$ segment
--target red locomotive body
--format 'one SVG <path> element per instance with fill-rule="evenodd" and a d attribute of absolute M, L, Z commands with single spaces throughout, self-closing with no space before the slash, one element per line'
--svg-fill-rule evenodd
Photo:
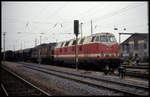
<path fill-rule="evenodd" d="M 119 52 L 118 43 L 117 43 L 115 38 L 113 34 L 109 33 L 98 33 L 91 36 L 85 37 L 81 39 L 78 39 L 78 53 L 79 63 L 84 63 L 89 64 L 89 63 L 93 65 L 94 64 L 104 67 L 107 65 L 108 66 L 111 68 L 113 68 L 118 67 L 119 63 Z M 67 62 L 75 63 L 75 40 L 71 40 L 69 41 L 63 42 L 57 43 L 57 44 L 54 50 L 54 57 L 55 61 L 60 63 Z"/>

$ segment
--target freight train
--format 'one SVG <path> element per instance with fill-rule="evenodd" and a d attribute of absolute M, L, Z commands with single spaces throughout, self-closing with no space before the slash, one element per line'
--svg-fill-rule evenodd
<path fill-rule="evenodd" d="M 112 69 L 116 68 L 118 67 L 120 62 L 119 53 L 119 46 L 114 35 L 111 33 L 96 33 L 98 34 L 93 34 L 93 35 L 81 38 L 78 38 L 78 47 L 77 45 L 78 53 L 78 60 L 79 64 L 97 65 L 103 68 L 107 67 L 106 66 Z M 52 64 L 53 63 L 59 64 L 68 63 L 75 63 L 75 44 L 76 40 L 74 39 L 70 39 L 72 40 L 55 43 L 44 44 L 37 46 L 33 48 L 15 51 L 12 53 L 14 53 L 12 57 L 16 60 L 19 61 L 28 61 L 45 63 L 49 64 L 48 63 Z"/>

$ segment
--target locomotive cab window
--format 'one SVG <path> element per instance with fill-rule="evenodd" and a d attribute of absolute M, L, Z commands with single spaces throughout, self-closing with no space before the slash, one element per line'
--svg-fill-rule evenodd
<path fill-rule="evenodd" d="M 95 42 L 94 41 L 96 37 L 97 36 L 93 36 L 91 42 Z"/>
<path fill-rule="evenodd" d="M 73 45 L 75 45 L 76 41 L 77 40 L 73 40 L 72 46 Z"/>
<path fill-rule="evenodd" d="M 62 42 L 61 47 L 63 46 L 64 42 Z"/>
<path fill-rule="evenodd" d="M 99 40 L 99 36 L 96 36 L 95 41 L 98 42 Z"/>
<path fill-rule="evenodd" d="M 116 42 L 116 40 L 114 36 L 109 36 L 109 41 L 112 42 Z"/>
<path fill-rule="evenodd" d="M 82 40 L 81 38 L 80 44 L 83 44 L 85 38 L 83 38 Z"/>
<path fill-rule="evenodd" d="M 103 42 L 108 42 L 108 37 L 106 36 L 100 36 L 100 41 Z"/>
<path fill-rule="evenodd" d="M 69 42 L 68 40 L 65 45 L 66 46 L 68 46 Z"/>

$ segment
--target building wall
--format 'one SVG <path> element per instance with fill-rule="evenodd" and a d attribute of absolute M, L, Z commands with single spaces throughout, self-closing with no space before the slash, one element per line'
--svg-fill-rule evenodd
<path fill-rule="evenodd" d="M 149 57 L 149 48 L 148 50 L 149 46 L 148 39 L 148 34 L 145 38 L 145 34 L 144 36 L 139 34 L 135 35 L 137 34 L 133 35 L 126 40 L 128 41 L 123 42 L 120 46 L 120 51 L 121 57 L 131 57 L 129 56 L 134 57 L 136 53 L 137 54 L 139 54 L 137 55 L 141 58 L 139 59 L 143 59 L 145 57 Z"/>

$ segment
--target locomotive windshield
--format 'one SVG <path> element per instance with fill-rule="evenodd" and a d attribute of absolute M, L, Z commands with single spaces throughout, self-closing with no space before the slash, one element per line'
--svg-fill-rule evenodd
<path fill-rule="evenodd" d="M 116 42 L 116 40 L 114 36 L 109 36 L 109 41 L 112 42 Z"/>
<path fill-rule="evenodd" d="M 96 36 L 92 37 L 92 42 L 116 42 L 116 40 L 114 36 Z"/>
<path fill-rule="evenodd" d="M 108 42 L 108 37 L 106 36 L 100 36 L 100 42 Z"/>
<path fill-rule="evenodd" d="M 116 40 L 114 36 L 100 36 L 100 41 L 103 42 L 116 42 Z"/>

